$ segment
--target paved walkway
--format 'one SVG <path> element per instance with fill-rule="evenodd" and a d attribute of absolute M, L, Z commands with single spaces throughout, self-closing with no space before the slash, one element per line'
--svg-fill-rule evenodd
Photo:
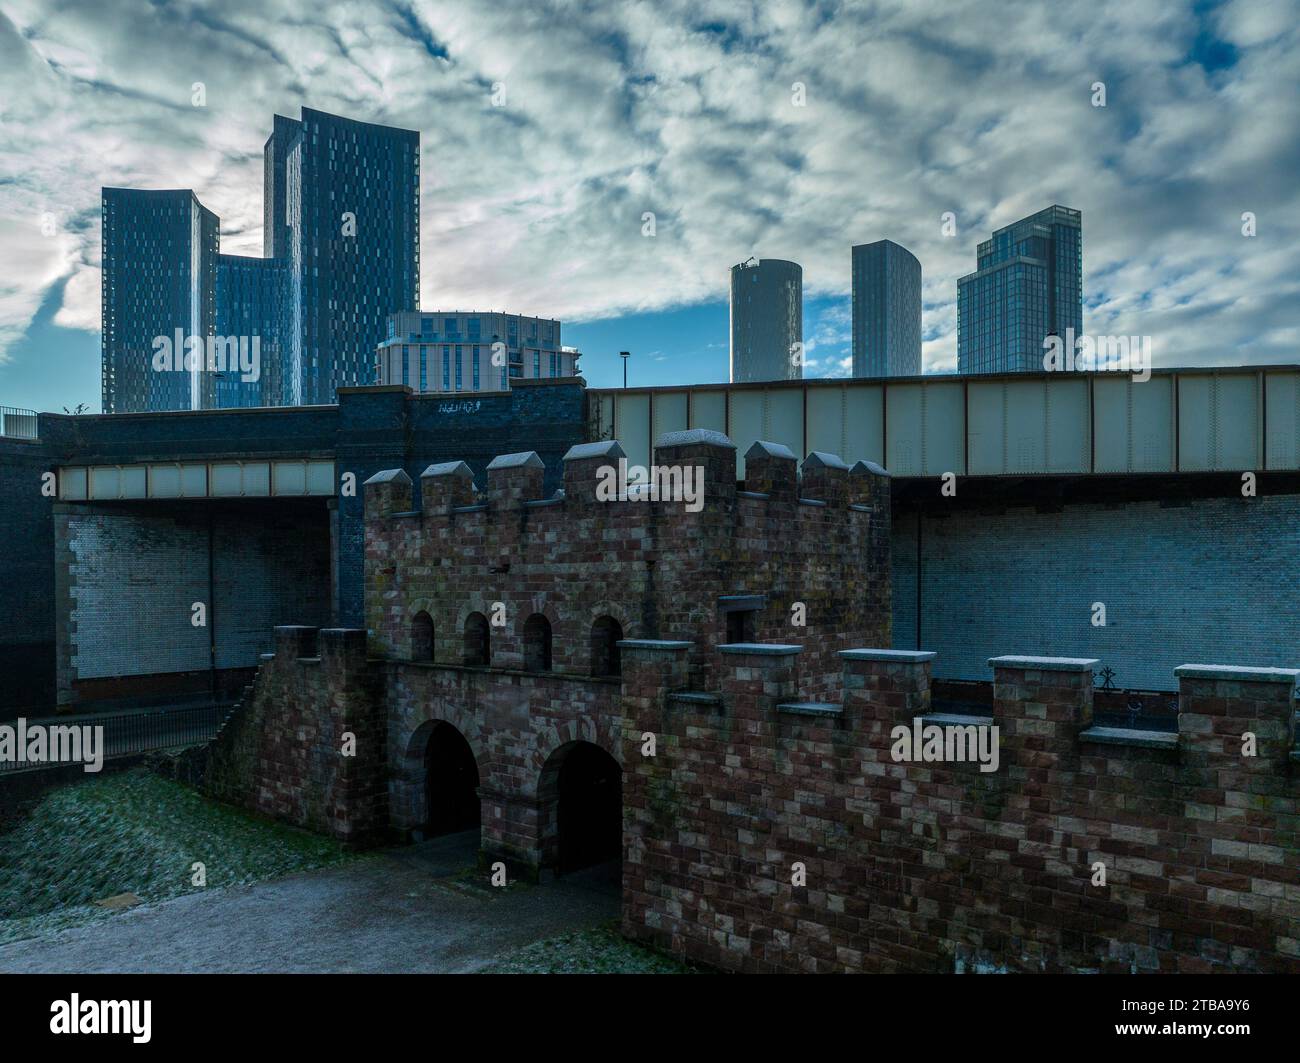
<path fill-rule="evenodd" d="M 620 898 L 609 868 L 595 869 L 543 885 L 495 889 L 485 884 L 485 876 L 457 874 L 473 863 L 477 831 L 366 857 L 351 865 L 309 872 L 253 886 L 189 895 L 152 906 L 125 911 L 100 924 L 64 931 L 52 937 L 0 946 L 0 972 L 120 973 L 125 972 L 474 972 L 514 949 L 541 939 L 597 925 L 617 916 Z"/>

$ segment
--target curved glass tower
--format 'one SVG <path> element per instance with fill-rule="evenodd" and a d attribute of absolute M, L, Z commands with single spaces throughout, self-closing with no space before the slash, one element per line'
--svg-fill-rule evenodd
<path fill-rule="evenodd" d="M 853 377 L 877 377 L 921 374 L 922 271 L 920 263 L 910 251 L 892 241 L 882 240 L 852 247 L 852 311 Z"/>
<path fill-rule="evenodd" d="M 792 261 L 769 259 L 756 261 L 752 259 L 732 267 L 730 302 L 730 378 L 732 382 L 744 382 L 801 379 L 802 373 L 802 268 Z"/>

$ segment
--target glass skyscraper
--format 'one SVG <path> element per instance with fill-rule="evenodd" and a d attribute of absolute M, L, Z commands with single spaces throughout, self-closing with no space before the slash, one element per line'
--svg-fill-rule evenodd
<path fill-rule="evenodd" d="M 200 203 L 192 190 L 149 190 L 102 188 L 102 401 L 104 413 L 200 409 L 211 399 L 211 383 L 201 371 L 186 371 L 183 359 L 192 336 L 205 345 L 215 326 L 215 292 L 220 220 Z M 168 368 L 155 369 L 155 354 L 168 353 Z M 181 349 L 171 356 L 179 340 Z"/>
<path fill-rule="evenodd" d="M 225 368 L 212 374 L 212 407 L 221 409 L 280 405 L 284 386 L 282 378 L 283 348 L 289 334 L 288 271 L 285 260 L 222 254 L 218 256 L 216 288 L 216 333 L 224 342 L 228 352 L 232 342 L 256 358 L 255 374 L 233 367 L 227 357 Z M 245 380 L 246 375 L 257 379 Z"/>
<path fill-rule="evenodd" d="M 1055 205 L 992 233 L 992 238 L 977 245 L 977 271 L 958 280 L 958 372 L 965 373 L 1042 371 L 1045 338 L 1050 335 L 1082 334 L 1082 251 L 1081 212 Z"/>
<path fill-rule="evenodd" d="M 189 191 L 103 190 L 103 409 L 108 412 L 334 403 L 337 386 L 373 384 L 376 347 L 387 338 L 388 316 L 419 306 L 419 132 L 354 121 L 304 107 L 300 121 L 278 115 L 264 149 L 264 259 L 219 255 L 219 219 Z M 154 338 L 177 335 L 215 338 L 259 339 L 260 379 L 254 383 L 229 372 L 159 373 L 152 369 Z"/>
<path fill-rule="evenodd" d="M 921 374 L 922 310 L 921 265 L 911 252 L 892 241 L 881 240 L 852 248 L 852 328 L 854 377 L 877 377 Z"/>
<path fill-rule="evenodd" d="M 277 215 L 278 191 L 272 196 L 272 232 L 287 234 L 291 323 L 282 400 L 289 405 L 333 403 L 337 387 L 373 384 L 376 347 L 386 339 L 389 315 L 419 307 L 419 132 L 350 120 L 305 108 L 296 129 L 277 129 L 267 147 L 273 161 L 285 150 L 284 224 Z M 283 134 L 282 149 L 274 143 Z"/>
<path fill-rule="evenodd" d="M 743 382 L 800 379 L 802 375 L 801 345 L 802 341 L 802 268 L 792 261 L 769 259 L 758 261 L 752 259 L 732 267 L 730 301 L 730 377 L 732 382 Z"/>

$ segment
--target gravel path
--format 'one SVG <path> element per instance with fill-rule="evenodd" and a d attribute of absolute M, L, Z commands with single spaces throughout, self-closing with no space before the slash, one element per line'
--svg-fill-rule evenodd
<path fill-rule="evenodd" d="M 515 948 L 562 933 L 593 927 L 618 915 L 618 891 L 608 869 L 596 869 L 540 886 L 489 887 L 485 875 L 462 873 L 473 861 L 476 834 L 445 838 L 371 856 L 345 866 L 314 871 L 248 887 L 188 895 L 161 904 L 124 911 L 108 921 L 0 947 L 0 972 L 126 973 L 131 972 L 470 972 L 478 970 Z"/>

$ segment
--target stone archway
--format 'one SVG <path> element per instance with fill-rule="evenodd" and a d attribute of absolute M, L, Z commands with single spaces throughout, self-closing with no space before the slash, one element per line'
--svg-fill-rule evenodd
<path fill-rule="evenodd" d="M 599 865 L 622 866 L 622 769 L 616 759 L 598 744 L 584 740 L 569 741 L 554 750 L 545 762 L 538 785 L 538 799 L 543 821 L 542 865 L 560 875 Z"/>

